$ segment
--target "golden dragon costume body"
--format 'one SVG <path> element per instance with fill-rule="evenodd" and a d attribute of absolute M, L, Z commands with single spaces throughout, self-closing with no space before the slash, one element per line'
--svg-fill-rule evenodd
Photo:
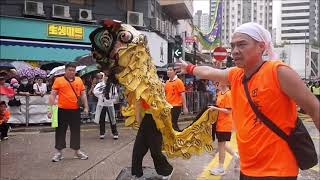
<path fill-rule="evenodd" d="M 130 125 L 136 124 L 135 120 L 134 109 L 135 102 L 141 98 L 151 106 L 150 111 L 155 121 L 157 127 L 163 135 L 163 149 L 169 158 L 180 157 L 187 159 L 191 157 L 191 155 L 213 150 L 211 132 L 211 124 L 216 122 L 217 112 L 213 111 L 206 111 L 195 121 L 181 132 L 174 131 L 172 127 L 171 118 L 171 110 L 172 106 L 166 101 L 163 84 L 158 77 L 156 69 L 149 52 L 147 38 L 142 34 L 131 26 L 114 20 L 103 20 L 101 23 L 102 27 L 98 28 L 90 34 L 90 39 L 93 47 L 92 51 L 93 55 L 96 60 L 98 69 L 110 75 L 107 80 L 107 84 L 116 81 L 125 87 L 126 91 L 125 94 L 128 101 L 128 106 L 122 110 L 123 115 L 128 117 L 125 124 Z"/>

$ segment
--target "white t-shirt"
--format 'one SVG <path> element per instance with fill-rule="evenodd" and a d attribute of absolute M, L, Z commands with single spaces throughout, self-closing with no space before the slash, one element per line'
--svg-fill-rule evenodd
<path fill-rule="evenodd" d="M 47 85 L 44 83 L 43 82 L 40 86 L 38 83 L 35 83 L 33 86 L 33 88 L 35 92 L 45 94 L 47 91 Z"/>

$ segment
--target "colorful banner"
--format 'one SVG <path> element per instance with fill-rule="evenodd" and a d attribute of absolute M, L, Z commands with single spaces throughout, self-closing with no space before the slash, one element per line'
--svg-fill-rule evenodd
<path fill-rule="evenodd" d="M 79 26 L 74 26 L 58 24 L 48 24 L 48 28 L 47 33 L 48 33 L 48 37 L 56 37 L 72 39 L 83 39 L 84 29 L 83 27 Z"/>
<path fill-rule="evenodd" d="M 209 33 L 203 33 L 199 28 L 195 27 L 194 26 L 194 30 L 196 31 L 196 36 L 201 45 L 206 49 L 210 49 L 209 50 L 213 49 L 217 46 L 218 46 L 221 41 L 222 20 L 222 3 L 221 1 L 217 1 L 218 5 L 216 8 L 214 15 L 214 17 L 211 23 L 211 27 Z"/>

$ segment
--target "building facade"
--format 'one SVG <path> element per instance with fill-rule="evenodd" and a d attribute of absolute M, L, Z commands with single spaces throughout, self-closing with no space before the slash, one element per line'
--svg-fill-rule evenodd
<path fill-rule="evenodd" d="M 288 63 L 295 69 L 297 69 L 297 71 L 302 78 L 310 79 L 319 78 L 320 76 L 319 69 L 320 71 L 319 44 L 319 0 L 283 0 L 281 3 L 281 43 L 284 47 L 283 52 L 288 55 Z"/>
<path fill-rule="evenodd" d="M 310 0 L 285 0 L 281 1 L 281 43 L 285 43 L 300 44 L 309 43 L 310 27 L 309 29 L 310 23 Z"/>
<path fill-rule="evenodd" d="M 223 8 L 222 17 L 222 42 L 223 46 L 228 46 L 231 39 L 232 33 L 234 32 L 235 28 L 244 23 L 249 22 L 255 22 L 261 25 L 267 29 L 272 34 L 272 13 L 273 5 L 272 0 L 222 0 L 222 10 Z M 210 10 L 211 20 L 213 19 L 212 14 L 214 14 L 216 8 L 219 1 L 215 0 L 210 0 Z"/>
<path fill-rule="evenodd" d="M 189 8 L 190 2 L 179 1 L 143 0 L 110 0 L 106 1 L 102 0 L 36 0 L 32 1 L 22 0 L 0 0 L 1 10 L 0 9 L 1 26 L 1 60 L 7 60 L 36 61 L 41 63 L 45 63 L 54 61 L 59 62 L 65 62 L 72 61 L 77 57 L 90 53 L 90 42 L 88 36 L 95 28 L 99 26 L 98 21 L 106 18 L 119 20 L 132 25 L 141 32 L 147 34 L 148 38 L 153 40 L 152 44 L 153 52 L 157 52 L 161 50 L 166 52 L 158 54 L 157 53 L 151 54 L 157 66 L 161 66 L 172 61 L 173 40 L 177 32 L 178 19 L 192 19 L 192 1 Z"/>
<path fill-rule="evenodd" d="M 209 18 L 209 14 L 207 13 L 202 13 L 202 10 L 198 10 L 193 17 L 193 21 L 195 26 L 199 28 L 201 31 L 205 32 L 209 31 L 210 23 Z"/>

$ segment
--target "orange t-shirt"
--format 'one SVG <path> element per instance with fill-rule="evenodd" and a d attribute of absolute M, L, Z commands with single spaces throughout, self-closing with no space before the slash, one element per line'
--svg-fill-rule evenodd
<path fill-rule="evenodd" d="M 58 99 L 58 107 L 64 109 L 78 109 L 79 107 L 77 103 L 77 97 L 80 96 L 81 92 L 85 90 L 85 88 L 81 78 L 77 77 L 75 77 L 75 80 L 71 82 L 71 84 L 75 91 L 77 95 L 75 95 L 75 94 L 71 87 L 69 82 L 66 80 L 64 76 L 63 76 L 55 79 L 52 89 L 57 91 L 58 93 L 59 98 Z"/>
<path fill-rule="evenodd" d="M 172 81 L 168 80 L 167 79 L 165 86 L 165 90 L 166 100 L 173 106 L 182 106 L 183 101 L 181 93 L 185 92 L 185 87 L 183 82 L 178 78 Z"/>
<path fill-rule="evenodd" d="M 232 115 L 237 132 L 237 140 L 240 158 L 240 169 L 242 173 L 248 176 L 254 176 L 258 177 L 269 176 L 298 176 L 298 166 L 295 158 L 286 141 L 281 138 L 271 130 L 261 121 L 257 118 L 247 100 L 242 82 L 244 74 L 243 69 L 237 68 L 231 68 L 228 74 L 228 79 L 231 85 L 231 91 L 233 112 Z M 261 112 L 267 116 L 271 120 L 282 130 L 287 134 L 291 132 L 295 125 L 297 117 L 296 104 L 285 94 L 281 90 L 278 79 L 277 70 L 278 66 L 288 66 L 280 61 L 271 60 L 264 63 L 261 67 L 258 72 L 254 74 L 248 82 L 248 88 L 252 99 Z"/>
<path fill-rule="evenodd" d="M 231 132 L 232 130 L 232 115 L 231 113 L 227 113 L 219 112 L 218 115 L 216 129 L 217 132 Z M 217 96 L 217 100 L 216 105 L 220 108 L 231 109 L 231 102 L 232 104 L 231 97 L 231 91 L 229 90 L 224 93 L 223 95 L 221 91 L 220 91 Z"/>
<path fill-rule="evenodd" d="M 10 112 L 7 110 L 5 111 L 3 117 L 1 114 L 0 117 L 0 123 L 1 125 L 4 121 L 5 123 L 9 120 L 10 116 Z M 6 120 L 4 120 L 5 117 Z"/>

